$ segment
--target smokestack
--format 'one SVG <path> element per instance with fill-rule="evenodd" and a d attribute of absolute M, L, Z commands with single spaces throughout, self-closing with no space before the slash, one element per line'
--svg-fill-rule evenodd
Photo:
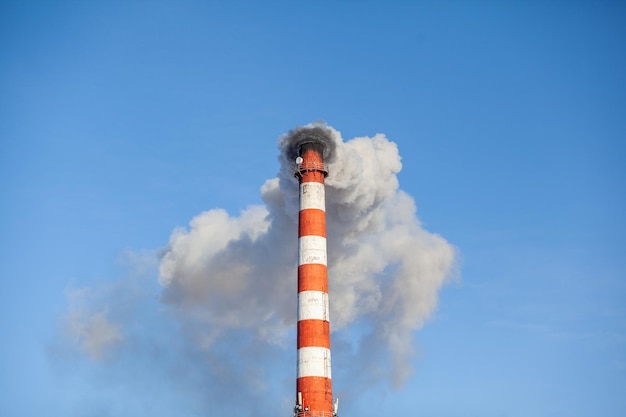
<path fill-rule="evenodd" d="M 300 140 L 295 144 L 293 150 L 297 152 L 295 176 L 299 179 L 299 213 L 298 234 L 299 238 L 297 343 L 297 368 L 295 417 L 327 417 L 336 416 L 333 404 L 331 372 L 330 338 L 326 236 L 325 196 L 324 179 L 328 173 L 324 160 L 325 143 L 317 138 L 313 131 L 308 136 L 306 131 L 301 131 Z"/>

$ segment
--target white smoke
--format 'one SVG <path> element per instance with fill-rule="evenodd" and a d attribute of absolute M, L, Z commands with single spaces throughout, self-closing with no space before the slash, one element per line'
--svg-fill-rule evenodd
<path fill-rule="evenodd" d="M 63 330 L 74 346 L 84 353 L 91 359 L 96 361 L 110 358 L 109 354 L 125 345 L 129 341 L 128 334 L 128 323 L 137 317 L 136 311 L 141 305 L 140 300 L 149 297 L 149 285 L 150 274 L 155 270 L 156 258 L 154 251 L 135 252 L 125 251 L 118 258 L 118 264 L 126 269 L 127 275 L 123 279 L 94 286 L 68 290 L 66 294 L 68 301 L 68 309 L 63 321 Z"/>
<path fill-rule="evenodd" d="M 87 287 L 79 290 L 70 291 L 67 295 L 70 302 L 69 310 L 65 320 L 66 323 L 65 328 L 66 333 L 76 346 L 93 360 L 100 360 L 109 351 L 124 342 L 124 337 L 120 325 L 110 320 L 106 307 L 100 306 L 95 310 L 86 301 L 90 291 Z"/>
<path fill-rule="evenodd" d="M 339 131 L 316 122 L 303 128 L 322 132 L 333 148 L 326 185 L 329 284 L 332 331 L 336 332 L 356 323 L 367 330 L 355 344 L 354 355 L 371 355 L 380 359 L 379 366 L 354 372 L 372 372 L 386 375 L 394 386 L 399 386 L 411 375 L 412 333 L 420 328 L 436 307 L 439 289 L 450 275 L 455 259 L 455 250 L 446 240 L 423 229 L 417 216 L 414 200 L 400 189 L 397 176 L 402 166 L 397 146 L 383 135 L 356 138 L 343 143 Z M 172 234 L 159 266 L 159 281 L 164 288 L 161 299 L 191 331 L 191 335 L 199 346 L 209 351 L 220 337 L 234 330 L 247 332 L 258 341 L 281 346 L 295 325 L 297 241 L 298 185 L 293 175 L 292 140 L 301 130 L 297 129 L 279 139 L 281 169 L 277 177 L 266 181 L 261 190 L 264 206 L 252 206 L 233 217 L 220 208 L 203 212 L 191 220 L 189 229 L 176 229 Z"/>
<path fill-rule="evenodd" d="M 280 173 L 261 187 L 263 205 L 251 206 L 234 216 L 218 208 L 194 216 L 187 228 L 176 228 L 158 258 L 154 252 L 126 253 L 123 260 L 128 274 L 115 281 L 68 293 L 69 307 L 63 326 L 73 345 L 66 350 L 63 343 L 51 350 L 63 361 L 78 349 L 101 365 L 93 376 L 97 393 L 103 382 L 133 393 L 132 399 L 151 415 L 175 410 L 189 416 L 224 414 L 245 416 L 288 413 L 292 405 L 295 380 L 295 328 L 297 300 L 298 184 L 293 175 L 293 149 L 311 131 L 315 140 L 325 143 L 329 170 L 326 189 L 331 335 L 334 393 L 344 399 L 348 409 L 360 392 L 384 383 L 398 388 L 412 373 L 413 336 L 436 307 L 439 289 L 452 272 L 455 256 L 454 248 L 439 236 L 422 229 L 412 197 L 400 190 L 397 175 L 402 167 L 397 146 L 383 135 L 355 138 L 344 143 L 339 132 L 319 122 L 293 130 L 279 139 Z M 116 405 L 123 408 L 137 404 L 117 402 L 126 396 L 119 394 L 114 402 L 94 399 L 77 408 L 77 416 L 98 407 L 117 416 Z M 157 400 L 147 385 L 159 393 Z M 157 268 L 159 285 L 154 280 Z"/>

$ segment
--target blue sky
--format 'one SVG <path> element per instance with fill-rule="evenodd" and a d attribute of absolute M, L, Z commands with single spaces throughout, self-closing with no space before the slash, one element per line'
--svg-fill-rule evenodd
<path fill-rule="evenodd" d="M 404 165 L 398 176 L 401 188 L 415 199 L 419 218 L 427 230 L 439 234 L 459 250 L 459 275 L 442 288 L 436 313 L 413 337 L 415 375 L 399 390 L 374 382 L 359 396 L 347 380 L 335 379 L 336 392 L 347 393 L 340 406 L 341 415 L 409 414 L 446 417 L 463 416 L 619 416 L 626 407 L 625 207 L 626 151 L 626 8 L 618 2 L 265 2 L 5 2 L 0 4 L 0 196 L 1 299 L 0 414 L 10 416 L 157 416 L 248 415 L 217 400 L 239 386 L 212 386 L 191 366 L 176 380 L 142 356 L 150 347 L 134 345 L 109 358 L 93 361 L 70 346 L 62 331 L 69 306 L 68 294 L 80 288 L 105 288 L 104 293 L 118 295 L 116 284 L 130 280 L 142 303 L 131 307 L 134 330 L 159 349 L 160 363 L 176 363 L 182 351 L 178 322 L 160 308 L 156 266 L 139 273 L 128 267 L 128 253 L 151 253 L 167 245 L 171 232 L 207 209 L 223 208 L 233 215 L 261 201 L 260 186 L 279 172 L 277 137 L 296 126 L 322 119 L 341 132 L 344 140 L 383 133 L 397 145 Z M 261 405 L 271 414 L 290 415 L 290 404 L 281 404 L 283 380 L 270 389 Z M 333 362 L 334 370 L 364 364 Z M 204 360 L 195 351 L 185 361 Z"/>

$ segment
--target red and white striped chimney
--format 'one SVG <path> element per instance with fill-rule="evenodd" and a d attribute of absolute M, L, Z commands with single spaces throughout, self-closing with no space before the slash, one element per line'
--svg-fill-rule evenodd
<path fill-rule="evenodd" d="M 336 415 L 337 404 L 333 405 L 331 370 L 330 339 L 326 236 L 325 199 L 324 179 L 328 172 L 323 160 L 324 150 L 322 143 L 304 141 L 299 147 L 295 175 L 299 180 L 299 199 L 300 203 L 298 232 L 299 237 L 298 291 L 296 407 L 294 414 L 297 417 L 331 417 Z"/>

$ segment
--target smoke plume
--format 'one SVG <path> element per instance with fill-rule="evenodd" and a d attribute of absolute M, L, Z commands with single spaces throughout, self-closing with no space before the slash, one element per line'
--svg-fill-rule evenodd
<path fill-rule="evenodd" d="M 353 324 L 363 329 L 357 341 L 352 341 L 349 354 L 358 355 L 370 354 L 378 358 L 376 366 L 353 371 L 385 375 L 394 386 L 399 387 L 411 373 L 412 333 L 420 328 L 435 308 L 439 289 L 451 272 L 455 251 L 442 237 L 423 230 L 417 217 L 414 200 L 400 189 L 397 176 L 402 166 L 397 146 L 383 135 L 356 138 L 344 143 L 338 130 L 321 123 L 314 123 L 291 131 L 279 139 L 281 168 L 278 177 L 265 182 L 261 189 L 264 206 L 251 206 L 235 217 L 219 209 L 203 212 L 191 220 L 189 229 L 176 229 L 160 262 L 159 279 L 163 287 L 162 300 L 185 322 L 191 317 L 201 323 L 194 336 L 207 350 L 222 335 L 235 329 L 251 332 L 259 342 L 282 345 L 295 325 L 298 188 L 293 172 L 298 143 L 312 138 L 325 144 L 329 173 L 326 184 L 328 255 L 331 328 L 335 334 Z"/>
<path fill-rule="evenodd" d="M 294 161 L 298 155 L 298 149 L 301 144 L 305 142 L 315 142 L 323 145 L 323 158 L 326 163 L 334 162 L 335 157 L 336 139 L 331 129 L 320 123 L 316 123 L 304 127 L 300 126 L 292 130 L 287 134 L 283 136 L 279 139 L 279 147 L 281 154 L 283 166 L 288 165 Z"/>
<path fill-rule="evenodd" d="M 150 253 L 128 254 L 129 276 L 111 284 L 71 292 L 64 328 L 76 350 L 96 361 L 105 361 L 99 379 L 125 382 L 107 384 L 132 389 L 137 402 L 152 415 L 172 409 L 189 416 L 213 414 L 247 415 L 288 413 L 292 406 L 295 377 L 295 330 L 297 298 L 298 181 L 293 177 L 297 147 L 305 139 L 323 142 L 329 174 L 326 180 L 328 266 L 334 392 L 348 404 L 365 389 L 382 383 L 397 388 L 412 374 L 413 336 L 435 309 L 440 288 L 450 274 L 455 260 L 455 249 L 441 237 L 422 229 L 413 198 L 399 188 L 398 176 L 402 166 L 397 146 L 382 134 L 343 141 L 338 131 L 320 122 L 294 129 L 278 139 L 280 169 L 276 177 L 261 185 L 262 205 L 251 206 L 234 216 L 221 209 L 208 210 L 192 218 L 187 228 L 175 228 L 157 260 Z M 112 401 L 84 404 L 85 411 L 100 407 L 117 416 Z M 153 281 L 157 268 L 160 287 Z M 152 392 L 162 393 L 156 401 Z"/>

